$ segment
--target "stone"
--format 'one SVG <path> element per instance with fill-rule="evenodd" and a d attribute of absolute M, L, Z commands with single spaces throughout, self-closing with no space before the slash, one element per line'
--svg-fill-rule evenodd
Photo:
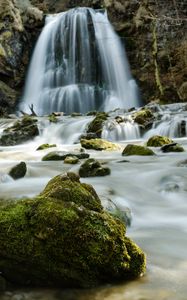
<path fill-rule="evenodd" d="M 136 155 L 146 156 L 155 155 L 155 153 L 150 149 L 146 147 L 138 145 L 130 144 L 128 144 L 124 149 L 122 153 L 123 156 L 127 156 Z"/>
<path fill-rule="evenodd" d="M 166 153 L 171 152 L 183 152 L 185 151 L 183 147 L 177 143 L 170 143 L 172 144 L 168 144 L 161 147 L 162 152 Z"/>
<path fill-rule="evenodd" d="M 24 117 L 14 123 L 13 126 L 9 127 L 3 131 L 3 133 L 1 137 L 0 138 L 0 145 L 5 146 L 12 146 L 20 144 L 32 139 L 38 135 L 39 135 L 39 132 L 37 124 L 37 119 L 33 118 L 29 116 L 24 116 Z"/>
<path fill-rule="evenodd" d="M 110 175 L 111 172 L 109 168 L 108 167 L 104 167 L 100 162 L 94 159 L 91 158 L 87 160 L 80 166 L 79 173 L 80 177 L 88 177 L 103 176 Z"/>
<path fill-rule="evenodd" d="M 140 110 L 139 111 L 134 113 L 132 116 L 134 120 L 134 122 L 139 123 L 137 124 L 141 125 L 145 127 L 149 125 L 149 124 L 153 122 L 154 118 L 154 116 L 151 110 L 146 108 L 144 108 Z"/>
<path fill-rule="evenodd" d="M 56 144 L 51 144 L 45 143 L 47 144 L 43 144 L 39 146 L 36 150 L 39 151 L 40 150 L 44 150 L 49 148 L 56 147 Z"/>
<path fill-rule="evenodd" d="M 102 130 L 104 122 L 107 120 L 108 114 L 104 112 L 98 112 L 96 115 L 96 116 L 93 120 L 88 126 L 87 133 L 95 133 L 99 139 L 101 136 Z"/>
<path fill-rule="evenodd" d="M 147 144 L 148 147 L 160 147 L 167 144 L 171 144 L 173 142 L 172 139 L 169 138 L 169 137 L 157 135 L 156 135 L 152 136 L 152 137 L 148 139 Z"/>
<path fill-rule="evenodd" d="M 16 180 L 17 179 L 19 179 L 25 176 L 27 171 L 27 167 L 25 162 L 21 162 L 15 166 L 10 170 L 9 174 L 12 178 Z"/>
<path fill-rule="evenodd" d="M 43 157 L 42 160 L 43 161 L 50 161 L 63 160 L 67 158 L 65 157 L 77 157 L 79 159 L 84 159 L 89 158 L 89 154 L 84 152 L 77 153 L 77 152 L 72 153 L 68 153 L 63 151 L 52 151 L 54 152 L 50 152 Z"/>
<path fill-rule="evenodd" d="M 145 273 L 146 264 L 145 255 L 141 249 L 130 239 L 126 235 L 126 227 L 119 219 L 104 211 L 99 198 L 92 186 L 81 182 L 76 174 L 70 172 L 52 178 L 42 192 L 34 198 L 18 200 L 0 207 L 0 230 L 1 234 L 0 253 L 0 270 L 8 281 L 21 285 L 35 286 L 38 287 L 44 286 L 51 287 L 82 287 L 87 288 L 95 286 L 99 284 L 107 283 L 118 280 L 127 280 L 138 277 Z"/>
<path fill-rule="evenodd" d="M 79 160 L 76 156 L 68 156 L 64 159 L 64 163 L 67 164 L 76 164 L 80 161 Z"/>
<path fill-rule="evenodd" d="M 0 81 L 0 116 L 4 116 L 12 112 L 13 112 L 14 109 L 16 104 L 17 96 L 17 92 L 11 88 L 6 84 L 4 82 Z"/>
<path fill-rule="evenodd" d="M 87 149 L 100 150 L 104 150 L 113 151 L 120 150 L 121 148 L 121 146 L 117 144 L 110 142 L 106 140 L 97 138 L 98 139 L 88 139 L 90 140 L 85 139 L 81 139 L 81 146 Z"/>

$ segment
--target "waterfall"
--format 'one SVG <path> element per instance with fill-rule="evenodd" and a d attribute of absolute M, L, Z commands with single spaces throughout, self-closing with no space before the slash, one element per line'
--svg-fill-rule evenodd
<path fill-rule="evenodd" d="M 114 31 L 107 17 L 107 14 L 90 8 L 76 8 L 68 11 L 53 15 L 47 17 L 45 26 L 40 36 L 33 54 L 24 92 L 19 108 L 19 110 L 29 113 L 29 106 L 33 105 L 35 112 L 39 115 L 49 114 L 54 111 L 62 111 L 68 114 L 72 112 L 79 112 L 83 113 L 93 110 L 108 111 L 117 108 L 128 108 L 138 106 L 138 97 L 137 86 L 131 75 L 127 58 L 120 40 Z"/>

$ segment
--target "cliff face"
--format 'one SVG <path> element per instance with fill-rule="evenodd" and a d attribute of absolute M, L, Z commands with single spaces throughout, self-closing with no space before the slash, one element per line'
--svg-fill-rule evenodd
<path fill-rule="evenodd" d="M 165 103 L 183 101 L 187 101 L 187 5 L 186 0 L 168 0 L 167 3 L 162 0 L 85 0 L 26 0 L 1 0 L 0 9 L 0 74 L 2 82 L 20 93 L 23 87 L 26 69 L 34 44 L 43 24 L 43 13 L 54 13 L 62 11 L 78 6 L 88 6 L 96 9 L 101 8 L 107 8 L 109 18 L 125 45 L 130 63 L 132 72 L 139 85 L 144 102 L 148 102 L 152 100 L 159 100 Z M 2 106 L 2 91 L 0 91 L 0 106 Z M 14 101 L 10 103 L 15 103 L 17 96 Z M 11 108 L 6 111 L 10 112 Z"/>

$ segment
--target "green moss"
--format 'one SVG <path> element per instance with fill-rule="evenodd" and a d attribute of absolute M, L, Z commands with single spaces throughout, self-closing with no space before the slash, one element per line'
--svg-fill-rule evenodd
<path fill-rule="evenodd" d="M 169 138 L 165 136 L 162 136 L 157 135 L 153 136 L 150 138 L 149 139 L 147 142 L 147 146 L 152 147 L 160 147 L 166 144 L 171 144 L 173 141 Z"/>
<path fill-rule="evenodd" d="M 106 121 L 108 116 L 107 113 L 103 112 L 100 112 L 96 114 L 96 116 L 93 121 L 89 124 L 88 128 L 87 133 L 96 133 L 99 138 L 101 137 L 102 129 L 104 121 Z"/>
<path fill-rule="evenodd" d="M 112 151 L 119 150 L 122 148 L 117 144 L 115 144 L 106 140 L 102 139 L 88 139 L 90 140 L 85 139 L 81 139 L 81 146 L 87 149 L 101 150 L 105 150 Z"/>
<path fill-rule="evenodd" d="M 56 147 L 56 144 L 51 144 L 45 143 L 47 144 L 43 144 L 39 146 L 36 150 L 38 151 L 39 150 L 44 150 L 49 148 Z"/>
<path fill-rule="evenodd" d="M 52 123 L 57 123 L 58 121 L 57 117 L 53 114 L 52 114 L 48 116 L 48 120 Z"/>
<path fill-rule="evenodd" d="M 172 144 L 165 145 L 161 147 L 161 149 L 164 153 L 173 152 L 183 152 L 185 151 L 183 147 L 180 145 L 176 143 L 172 143 Z"/>
<path fill-rule="evenodd" d="M 148 155 L 154 155 L 155 153 L 150 149 L 143 146 L 138 145 L 128 144 L 125 148 L 122 153 L 122 155 L 126 156 L 135 155 L 147 156 Z"/>

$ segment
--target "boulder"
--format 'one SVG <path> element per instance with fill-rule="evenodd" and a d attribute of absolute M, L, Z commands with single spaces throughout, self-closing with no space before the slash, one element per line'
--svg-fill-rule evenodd
<path fill-rule="evenodd" d="M 16 104 L 17 96 L 17 92 L 11 88 L 6 84 L 4 82 L 0 81 L 0 116 L 4 116 L 10 113 L 14 110 Z"/>
<path fill-rule="evenodd" d="M 94 159 L 91 158 L 87 160 L 80 166 L 79 173 L 80 177 L 86 177 L 103 176 L 110 175 L 111 172 L 109 168 L 107 167 L 103 167 L 101 163 L 98 161 Z"/>
<path fill-rule="evenodd" d="M 39 151 L 40 150 L 44 150 L 49 148 L 56 147 L 56 144 L 51 144 L 45 143 L 47 144 L 43 144 L 39 146 L 36 150 Z"/>
<path fill-rule="evenodd" d="M 83 152 L 79 153 L 69 153 L 62 151 L 52 151 L 54 152 L 50 152 L 43 157 L 42 160 L 43 161 L 48 161 L 65 160 L 66 158 L 67 157 L 75 157 L 79 159 L 84 159 L 89 158 L 89 154 Z"/>
<path fill-rule="evenodd" d="M 170 143 L 172 144 L 168 144 L 161 147 L 162 152 L 166 153 L 171 152 L 183 152 L 185 151 L 183 147 L 177 143 Z"/>
<path fill-rule="evenodd" d="M 147 144 L 148 147 L 160 147 L 167 144 L 171 144 L 173 141 L 169 138 L 165 136 L 155 135 L 148 139 Z"/>
<path fill-rule="evenodd" d="M 79 181 L 79 177 L 73 173 L 66 173 L 68 174 L 59 175 L 49 181 L 43 192 L 38 196 L 32 199 L 23 199 L 16 202 L 3 205 L 0 208 L 0 230 L 1 234 L 0 253 L 0 271 L 2 276 L 8 281 L 22 285 L 37 286 L 86 287 L 90 287 L 120 279 L 127 280 L 138 277 L 145 272 L 145 254 L 132 240 L 125 236 L 126 230 L 125 225 L 118 219 L 103 210 L 100 200 L 92 186 Z"/>
<path fill-rule="evenodd" d="M 87 133 L 95 133 L 96 135 L 96 137 L 100 138 L 101 136 L 103 125 L 103 123 L 107 120 L 108 114 L 104 112 L 98 112 L 96 115 L 96 116 L 93 120 L 88 126 Z"/>
<path fill-rule="evenodd" d="M 37 124 L 37 120 L 29 116 L 24 116 L 23 118 L 14 123 L 14 125 L 8 128 L 3 131 L 3 134 L 0 139 L 0 145 L 5 146 L 11 146 L 20 144 L 32 139 L 38 135 L 39 135 L 39 132 Z"/>
<path fill-rule="evenodd" d="M 12 178 L 16 180 L 17 179 L 24 177 L 27 171 L 27 167 L 25 162 L 21 162 L 15 166 L 10 170 L 9 174 Z"/>
<path fill-rule="evenodd" d="M 81 146 L 87 149 L 100 150 L 105 150 L 112 151 L 119 150 L 121 149 L 120 145 L 116 144 L 113 143 L 103 139 L 98 138 L 96 139 L 88 139 L 90 140 L 85 139 L 81 139 Z"/>
<path fill-rule="evenodd" d="M 123 156 L 127 156 L 136 155 L 146 156 L 155 155 L 155 153 L 150 149 L 146 147 L 138 145 L 130 144 L 128 144 L 124 149 L 122 153 Z"/>

